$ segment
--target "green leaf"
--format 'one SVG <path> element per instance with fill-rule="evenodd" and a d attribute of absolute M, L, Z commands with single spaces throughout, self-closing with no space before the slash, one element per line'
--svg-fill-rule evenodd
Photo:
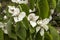
<path fill-rule="evenodd" d="M 25 24 L 27 31 L 29 27 L 31 27 L 28 20 L 27 21 L 27 17 L 26 16 L 23 20 L 24 26 Z"/>
<path fill-rule="evenodd" d="M 26 36 L 26 30 L 23 24 L 21 23 L 23 22 L 18 22 L 16 25 L 16 34 L 20 39 L 25 40 Z"/>
<path fill-rule="evenodd" d="M 4 35 L 2 29 L 0 29 L 0 40 L 4 40 Z"/>
<path fill-rule="evenodd" d="M 35 2 L 35 0 L 29 0 L 30 5 L 29 3 L 30 7 L 30 9 L 32 9 L 33 10 Z"/>
<path fill-rule="evenodd" d="M 47 0 L 49 4 L 50 8 L 51 8 L 55 9 L 56 7 L 56 0 Z"/>
<path fill-rule="evenodd" d="M 29 9 L 28 5 L 24 4 L 22 4 L 20 5 L 23 11 L 26 12 L 27 17 L 29 14 Z"/>
<path fill-rule="evenodd" d="M 50 33 L 53 38 L 53 40 L 59 40 L 59 34 L 58 34 L 56 29 L 54 27 L 50 26 Z"/>
<path fill-rule="evenodd" d="M 49 8 L 48 1 L 46 0 L 40 0 L 39 2 L 40 14 L 39 16 L 43 19 L 48 17 L 49 15 Z"/>
<path fill-rule="evenodd" d="M 16 39 L 16 35 L 14 31 L 12 31 L 12 27 L 13 27 L 12 23 L 12 19 L 9 19 L 6 26 L 7 28 L 8 33 L 9 37 Z"/>
<path fill-rule="evenodd" d="M 44 40 L 53 40 L 52 36 L 47 32 L 45 32 Z"/>
<path fill-rule="evenodd" d="M 59 36 L 59 40 L 60 40 L 60 34 Z"/>
<path fill-rule="evenodd" d="M 57 4 L 56 9 L 59 14 L 60 11 L 60 0 L 59 0 Z"/>

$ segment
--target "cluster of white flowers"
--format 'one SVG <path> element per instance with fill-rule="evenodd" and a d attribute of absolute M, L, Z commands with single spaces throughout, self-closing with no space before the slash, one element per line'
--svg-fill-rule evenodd
<path fill-rule="evenodd" d="M 40 30 L 40 33 L 42 37 L 44 35 L 44 30 L 48 31 L 49 28 L 48 28 L 48 25 L 47 24 L 50 22 L 50 20 L 52 20 L 52 17 L 51 16 L 49 18 L 46 18 L 42 20 L 38 20 L 39 16 L 36 16 L 34 13 L 31 13 L 28 15 L 28 20 L 33 28 L 36 27 L 36 32 L 38 32 Z M 37 24 L 38 26 L 36 27 Z M 38 20 L 38 21 L 37 20 Z"/>
<path fill-rule="evenodd" d="M 22 4 L 22 3 L 27 4 L 28 2 L 28 0 L 11 0 L 12 2 Z"/>
<path fill-rule="evenodd" d="M 24 20 L 23 19 L 26 15 L 26 13 L 24 12 L 20 12 L 20 9 L 15 7 L 16 6 L 7 6 L 10 8 L 8 9 L 9 13 L 11 13 L 13 17 L 14 15 L 14 21 L 17 22 Z"/>
<path fill-rule="evenodd" d="M 3 32 L 6 34 L 8 34 L 6 24 L 8 23 L 4 23 L 0 22 L 0 28 L 2 28 Z"/>

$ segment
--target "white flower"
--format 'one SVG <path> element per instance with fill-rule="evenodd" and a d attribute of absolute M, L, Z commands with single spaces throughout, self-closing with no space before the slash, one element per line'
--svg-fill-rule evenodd
<path fill-rule="evenodd" d="M 15 7 L 16 6 L 8 6 L 9 10 L 8 8 L 9 13 L 14 13 Z"/>
<path fill-rule="evenodd" d="M 12 2 L 22 4 L 22 3 L 27 4 L 28 2 L 28 0 L 11 0 Z"/>
<path fill-rule="evenodd" d="M 6 25 L 8 23 L 4 23 L 4 27 L 2 27 L 2 31 L 3 30 L 5 34 L 9 34 L 8 33 Z"/>
<path fill-rule="evenodd" d="M 4 23 L 0 22 L 0 27 L 6 35 L 7 33 L 8 35 L 6 24 L 8 23 Z"/>
<path fill-rule="evenodd" d="M 4 19 L 7 19 L 7 16 L 5 14 Z"/>
<path fill-rule="evenodd" d="M 40 17 L 38 16 L 37 16 L 33 13 L 32 13 L 28 15 L 28 21 L 35 21 Z"/>
<path fill-rule="evenodd" d="M 47 32 L 48 30 L 49 29 L 47 24 L 49 23 L 50 19 L 46 18 L 42 20 L 38 20 L 37 23 L 39 26 L 36 27 L 36 29 L 37 33 L 40 29 L 40 32 L 41 36 L 44 36 L 44 28 Z"/>
<path fill-rule="evenodd" d="M 33 27 L 35 27 L 37 25 L 36 22 L 39 17 L 40 16 L 36 16 L 34 13 L 30 13 L 32 14 L 29 14 L 27 20 L 28 18 L 28 20 L 32 26 Z"/>
<path fill-rule="evenodd" d="M 10 0 L 15 3 L 19 3 L 21 1 L 19 0 Z"/>
<path fill-rule="evenodd" d="M 39 25 L 45 29 L 47 31 L 49 29 L 47 23 L 48 25 L 49 21 L 45 19 L 44 20 L 40 20 L 40 22 L 38 19 L 37 24 Z"/>
<path fill-rule="evenodd" d="M 26 15 L 26 13 L 25 12 L 21 12 L 17 17 L 14 17 L 14 21 L 16 22 L 24 20 L 23 19 Z"/>
<path fill-rule="evenodd" d="M 12 16 L 16 16 L 19 15 L 20 11 L 19 8 L 15 8 L 15 6 L 7 6 L 10 8 L 8 10 L 10 14 L 11 12 Z"/>

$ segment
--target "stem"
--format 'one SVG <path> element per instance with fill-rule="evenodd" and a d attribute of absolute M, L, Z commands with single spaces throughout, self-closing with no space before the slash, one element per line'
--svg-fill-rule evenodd
<path fill-rule="evenodd" d="M 19 4 L 20 10 L 21 11 L 23 11 L 21 6 Z"/>
<path fill-rule="evenodd" d="M 44 36 L 43 35 L 42 40 L 44 40 Z"/>

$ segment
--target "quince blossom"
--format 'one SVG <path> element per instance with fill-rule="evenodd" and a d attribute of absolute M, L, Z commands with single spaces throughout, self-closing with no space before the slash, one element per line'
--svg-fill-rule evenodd
<path fill-rule="evenodd" d="M 42 20 L 38 20 L 37 23 L 39 26 L 36 27 L 36 31 L 37 33 L 40 29 L 40 32 L 41 36 L 44 36 L 44 28 L 47 32 L 48 30 L 49 29 L 47 24 L 49 23 L 52 18 L 51 16 L 48 18 L 46 18 Z"/>
<path fill-rule="evenodd" d="M 33 27 L 34 27 L 38 24 L 36 22 L 39 17 L 40 16 L 36 16 L 34 13 L 30 13 L 32 14 L 29 14 L 27 20 L 28 18 L 28 20 L 32 26 Z"/>
<path fill-rule="evenodd" d="M 8 10 L 10 14 L 11 12 L 12 16 L 16 16 L 19 15 L 20 11 L 19 8 L 15 8 L 15 6 L 8 6 L 9 9 Z"/>
<path fill-rule="evenodd" d="M 17 17 L 14 17 L 14 21 L 17 22 L 24 20 L 23 19 L 26 15 L 26 13 L 25 12 L 21 12 Z"/>

